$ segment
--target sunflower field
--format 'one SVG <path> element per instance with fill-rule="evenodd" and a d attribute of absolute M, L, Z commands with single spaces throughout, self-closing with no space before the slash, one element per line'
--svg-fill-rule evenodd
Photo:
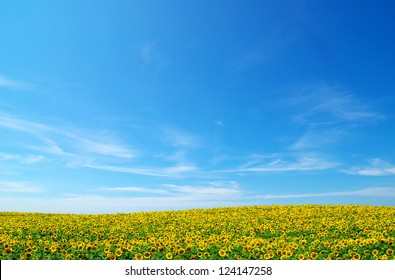
<path fill-rule="evenodd" d="M 143 260 L 153 259 L 157 260 L 226 259 L 317 260 L 395 260 L 395 207 L 340 205 L 292 205 L 290 206 L 250 206 L 155 212 L 143 212 L 127 214 L 53 214 L 0 212 L 0 259 L 76 260 L 80 259 L 97 260 Z"/>

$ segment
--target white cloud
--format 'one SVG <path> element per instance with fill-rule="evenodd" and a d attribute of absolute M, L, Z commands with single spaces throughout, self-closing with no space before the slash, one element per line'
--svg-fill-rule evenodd
<path fill-rule="evenodd" d="M 95 141 L 78 137 L 79 138 L 73 138 L 78 140 L 79 142 L 75 145 L 79 148 L 87 152 L 101 155 L 122 158 L 133 158 L 135 155 L 133 151 L 131 149 L 121 145 L 113 143 L 99 143 Z"/>
<path fill-rule="evenodd" d="M 1 75 L 0 76 L 0 87 L 14 89 L 18 90 L 29 89 L 33 87 L 33 85 L 31 84 L 20 81 L 14 80 Z"/>
<path fill-rule="evenodd" d="M 41 192 L 42 190 L 41 188 L 36 186 L 36 185 L 29 182 L 11 181 L 0 181 L 0 192 L 13 193 L 30 193 Z"/>
<path fill-rule="evenodd" d="M 121 192 L 130 192 L 145 193 L 164 194 L 168 194 L 168 191 L 161 189 L 152 189 L 140 187 L 135 187 L 131 186 L 133 187 L 105 187 L 99 188 L 97 189 L 102 191 Z"/>
<path fill-rule="evenodd" d="M 53 128 L 47 125 L 36 122 L 23 120 L 12 116 L 7 114 L 0 113 L 0 127 L 1 127 L 13 130 L 30 134 L 35 136 L 40 137 L 43 133 L 54 132 Z"/>
<path fill-rule="evenodd" d="M 13 160 L 18 160 L 22 157 L 20 155 L 10 154 L 0 153 L 0 160 L 4 161 Z"/>
<path fill-rule="evenodd" d="M 304 171 L 324 170 L 333 168 L 338 164 L 328 160 L 324 157 L 312 154 L 300 154 L 289 158 L 289 156 L 284 159 L 280 157 L 271 159 L 269 162 L 262 164 L 260 159 L 258 158 L 241 165 L 239 168 L 227 170 L 223 170 L 222 172 L 255 172 L 260 173 L 281 172 Z"/>
<path fill-rule="evenodd" d="M 159 50 L 158 44 L 155 42 L 148 42 L 150 43 L 145 43 L 140 46 L 139 51 L 139 55 L 141 59 L 143 62 L 143 68 L 151 68 L 154 72 L 154 77 L 157 77 L 162 68 L 166 66 L 168 62 Z"/>
<path fill-rule="evenodd" d="M 199 197 L 231 197 L 240 196 L 242 193 L 238 183 L 233 181 L 228 181 L 222 182 L 213 182 L 203 183 L 195 185 L 184 185 L 164 184 L 163 186 L 171 189 L 176 192 Z"/>
<path fill-rule="evenodd" d="M 165 127 L 162 127 L 162 136 L 165 141 L 170 145 L 175 147 L 190 148 L 195 148 L 201 145 L 200 141 L 201 142 L 199 138 L 197 136 L 182 130 L 178 129 L 174 127 L 167 126 L 163 126 Z"/>
<path fill-rule="evenodd" d="M 88 168 L 116 172 L 133 174 L 140 175 L 159 177 L 183 177 L 187 175 L 192 175 L 189 173 L 198 169 L 193 166 L 189 165 L 183 166 L 179 165 L 175 166 L 159 168 L 160 167 L 137 167 L 123 166 L 103 165 L 89 164 L 87 163 L 80 166 Z"/>
<path fill-rule="evenodd" d="M 40 212 L 47 213 L 84 213 L 88 214 L 105 213 L 122 213 L 148 211 L 158 211 L 184 209 L 190 209 L 203 208 L 233 206 L 239 203 L 233 200 L 225 200 L 219 197 L 208 199 L 203 199 L 190 196 L 181 196 L 171 197 L 167 196 L 161 197 L 154 196 L 136 197 L 109 197 L 94 195 L 77 195 L 72 197 L 57 199 L 33 198 L 7 197 L 0 197 L 0 211 Z"/>
<path fill-rule="evenodd" d="M 343 172 L 349 174 L 353 175 L 372 176 L 380 176 L 395 175 L 395 165 L 389 163 L 378 158 L 370 160 L 370 165 L 363 167 L 354 167 L 350 169 L 346 170 L 343 170 Z"/>
<path fill-rule="evenodd" d="M 177 186 L 169 187 L 169 190 L 178 191 L 178 195 L 170 195 L 129 197 L 108 197 L 100 195 L 71 195 L 61 198 L 48 198 L 0 196 L 0 211 L 44 212 L 47 213 L 108 213 L 146 211 L 157 211 L 183 209 L 251 205 L 250 201 L 256 201 L 256 199 L 286 199 L 339 196 L 382 197 L 395 197 L 395 188 L 367 188 L 354 191 L 323 193 L 292 194 L 278 195 L 274 194 L 260 195 L 256 195 L 252 197 L 243 197 L 231 187 L 229 187 L 230 191 L 222 190 L 212 191 L 209 185 L 202 184 L 202 187 L 192 186 Z"/>
<path fill-rule="evenodd" d="M 28 134 L 35 137 L 44 144 L 40 147 L 27 147 L 29 148 L 56 155 L 70 158 L 79 157 L 82 155 L 92 155 L 94 154 L 117 158 L 132 158 L 136 154 L 129 147 L 116 143 L 119 142 L 103 133 L 90 131 L 78 132 L 75 130 L 65 128 L 61 129 L 53 125 L 50 125 L 37 122 L 29 121 L 5 114 L 0 114 L 0 127 Z M 89 133 L 89 137 L 85 136 Z M 68 152 L 65 151 L 66 148 Z"/>
<path fill-rule="evenodd" d="M 11 160 L 18 161 L 24 164 L 33 164 L 43 162 L 47 160 L 46 157 L 45 157 L 41 155 L 28 155 L 10 154 L 0 153 L 0 161 L 9 161 Z"/>
<path fill-rule="evenodd" d="M 45 161 L 45 157 L 41 155 L 30 155 L 32 156 L 27 156 L 23 158 L 21 162 L 27 164 L 33 164 Z"/>
<path fill-rule="evenodd" d="M 295 151 L 300 150 L 322 149 L 331 144 L 333 144 L 341 140 L 348 132 L 344 128 L 338 127 L 337 128 L 323 129 L 310 129 L 307 131 L 288 148 Z"/>
<path fill-rule="evenodd" d="M 318 193 L 293 194 L 275 195 L 270 194 L 264 195 L 259 195 L 255 196 L 256 198 L 271 199 L 283 199 L 302 198 L 321 197 L 344 196 L 356 196 L 379 197 L 395 197 L 395 188 L 367 188 L 355 191 L 341 192 Z"/>
<path fill-rule="evenodd" d="M 369 105 L 359 100 L 347 90 L 341 88 L 337 86 L 331 86 L 324 84 L 313 84 L 305 87 L 296 94 L 283 101 L 282 104 L 297 109 L 294 118 L 297 122 L 310 125 L 325 124 L 351 123 L 359 122 L 376 121 L 383 118 L 383 116 L 371 110 Z"/>

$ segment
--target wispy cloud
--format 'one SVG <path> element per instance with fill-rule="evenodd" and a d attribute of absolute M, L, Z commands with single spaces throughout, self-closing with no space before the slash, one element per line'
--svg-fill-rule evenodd
<path fill-rule="evenodd" d="M 366 188 L 359 190 L 355 191 L 339 192 L 317 193 L 292 194 L 276 195 L 271 194 L 263 195 L 259 195 L 255 196 L 256 198 L 271 199 L 284 199 L 301 198 L 322 197 L 345 196 L 355 196 L 378 197 L 395 197 L 395 188 Z"/>
<path fill-rule="evenodd" d="M 42 155 L 28 155 L 10 154 L 0 153 L 0 161 L 7 161 L 12 160 L 17 161 L 24 164 L 33 164 L 47 161 L 46 157 Z"/>
<path fill-rule="evenodd" d="M 231 197 L 239 196 L 242 194 L 242 190 L 240 188 L 238 183 L 234 181 L 218 181 L 214 182 L 210 182 L 202 183 L 195 185 L 184 185 L 164 184 L 164 186 L 178 193 L 199 197 Z"/>
<path fill-rule="evenodd" d="M 190 173 L 198 170 L 194 165 L 181 165 L 166 167 L 155 167 L 121 166 L 107 165 L 91 164 L 87 163 L 82 165 L 83 167 L 114 172 L 126 173 L 131 174 L 150 176 L 159 177 L 177 177 L 194 176 Z"/>
<path fill-rule="evenodd" d="M 197 136 L 193 134 L 177 128 L 170 126 L 166 125 L 168 126 L 162 126 L 162 136 L 165 141 L 170 145 L 175 147 L 188 148 L 195 148 L 201 145 L 201 139 Z"/>
<path fill-rule="evenodd" d="M 359 100 L 349 91 L 338 86 L 332 86 L 325 84 L 312 84 L 306 86 L 295 94 L 290 95 L 287 99 L 283 99 L 282 104 L 288 107 L 295 109 L 294 121 L 295 121 L 301 124 L 318 125 L 345 123 L 356 123 L 381 120 L 383 116 L 371 109 L 371 105 Z"/>
<path fill-rule="evenodd" d="M 13 181 L 0 181 L 0 192 L 13 193 L 32 193 L 41 192 L 42 190 L 41 188 L 29 182 Z"/>
<path fill-rule="evenodd" d="M 26 147 L 29 148 L 39 150 L 46 153 L 69 158 L 75 157 L 79 158 L 82 155 L 90 155 L 94 154 L 117 158 L 130 158 L 134 157 L 134 153 L 130 148 L 120 144 L 115 140 L 103 133 L 90 131 L 81 133 L 76 130 L 68 129 L 65 128 L 61 129 L 55 126 L 38 122 L 30 121 L 19 118 L 6 114 L 0 114 L 0 127 L 28 134 L 41 141 L 42 145 L 34 148 L 30 146 Z M 83 136 L 90 133 L 90 137 Z M 68 151 L 65 151 L 66 147 Z"/>
<path fill-rule="evenodd" d="M 38 197 L 14 197 L 11 199 L 5 196 L 0 196 L 0 211 L 23 211 L 27 212 L 36 211 L 40 212 L 77 213 L 105 213 L 128 212 L 151 210 L 159 211 L 164 210 L 185 209 L 215 207 L 231 206 L 240 204 L 238 199 L 242 196 L 243 192 L 238 183 L 234 181 L 210 181 L 187 185 L 164 184 L 159 188 L 150 188 L 133 186 L 125 187 L 103 187 L 95 189 L 96 192 L 113 192 L 112 196 L 97 194 L 66 194 L 54 198 L 46 199 Z M 139 193 L 139 195 L 126 195 L 127 191 L 132 194 Z"/>
<path fill-rule="evenodd" d="M 188 209 L 231 206 L 238 205 L 238 201 L 231 199 L 226 200 L 221 197 L 216 196 L 212 196 L 208 199 L 201 199 L 190 195 L 180 196 L 150 196 L 128 197 L 111 197 L 99 195 L 76 195 L 68 197 L 52 199 L 14 197 L 12 198 L 0 196 L 0 211 L 42 212 L 47 213 L 120 213 L 147 211 L 160 211 L 165 210 Z"/>
<path fill-rule="evenodd" d="M 292 144 L 289 147 L 289 149 L 294 151 L 323 149 L 330 145 L 338 142 L 350 133 L 343 127 L 335 127 L 333 128 L 318 129 L 316 128 L 310 128 Z"/>
<path fill-rule="evenodd" d="M 165 190 L 161 189 L 152 189 L 141 187 L 136 187 L 130 186 L 132 187 L 105 187 L 99 188 L 97 189 L 102 191 L 119 192 L 128 192 L 145 193 L 164 194 L 168 194 L 169 192 Z"/>
<path fill-rule="evenodd" d="M 0 112 L 0 127 L 1 127 L 18 131 L 27 133 L 38 137 L 41 136 L 45 132 L 55 131 L 54 130 L 54 128 L 44 124 L 36 122 L 24 120 L 10 115 L 6 114 Z"/>
<path fill-rule="evenodd" d="M 307 85 L 300 89 L 293 89 L 291 94 L 289 94 L 279 102 L 279 107 L 286 108 L 292 122 L 302 131 L 300 136 L 289 145 L 289 149 L 294 151 L 321 150 L 329 146 L 339 142 L 352 134 L 354 129 L 360 126 L 375 124 L 386 117 L 375 111 L 372 104 L 359 99 L 348 90 L 338 86 L 329 85 L 325 83 Z"/>
<path fill-rule="evenodd" d="M 309 171 L 313 171 L 330 169 L 336 166 L 337 163 L 329 160 L 324 157 L 318 155 L 312 154 L 298 154 L 298 155 L 279 157 L 274 157 L 269 160 L 265 157 L 266 163 L 262 162 L 262 159 L 258 158 L 253 159 L 243 164 L 238 168 L 226 170 L 222 170 L 221 172 L 248 172 L 265 173 L 286 172 Z"/>
<path fill-rule="evenodd" d="M 2 75 L 0 75 L 0 87 L 13 89 L 18 90 L 23 90 L 30 89 L 34 86 L 33 85 L 28 83 L 12 79 L 6 77 Z"/>
<path fill-rule="evenodd" d="M 161 69 L 166 66 L 167 62 L 167 61 L 164 56 L 160 53 L 157 42 L 153 42 L 143 43 L 139 48 L 139 55 L 143 63 L 143 68 L 149 68 L 153 69 L 154 73 L 155 78 L 156 77 L 158 76 Z"/>
<path fill-rule="evenodd" d="M 395 165 L 389 163 L 385 161 L 378 158 L 370 160 L 370 164 L 364 167 L 354 167 L 350 169 L 342 171 L 348 174 L 354 175 L 371 176 L 382 176 L 395 175 Z"/>

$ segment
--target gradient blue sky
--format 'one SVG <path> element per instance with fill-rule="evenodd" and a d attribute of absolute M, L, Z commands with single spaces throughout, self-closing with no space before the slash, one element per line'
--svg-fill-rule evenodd
<path fill-rule="evenodd" d="M 0 211 L 29 211 L 85 213 L 104 213 L 246 205 L 317 203 L 395 205 L 395 5 L 393 1 L 169 1 L 2 1 L 0 7 Z"/>

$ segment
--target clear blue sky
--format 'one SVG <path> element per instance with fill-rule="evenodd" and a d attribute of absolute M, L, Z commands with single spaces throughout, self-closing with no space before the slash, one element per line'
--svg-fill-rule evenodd
<path fill-rule="evenodd" d="M 25 211 L 91 213 L 104 213 L 246 205 L 296 204 L 307 203 L 395 205 L 395 5 L 393 1 L 263 1 L 145 1 L 3 1 L 0 5 L 0 211 Z"/>

